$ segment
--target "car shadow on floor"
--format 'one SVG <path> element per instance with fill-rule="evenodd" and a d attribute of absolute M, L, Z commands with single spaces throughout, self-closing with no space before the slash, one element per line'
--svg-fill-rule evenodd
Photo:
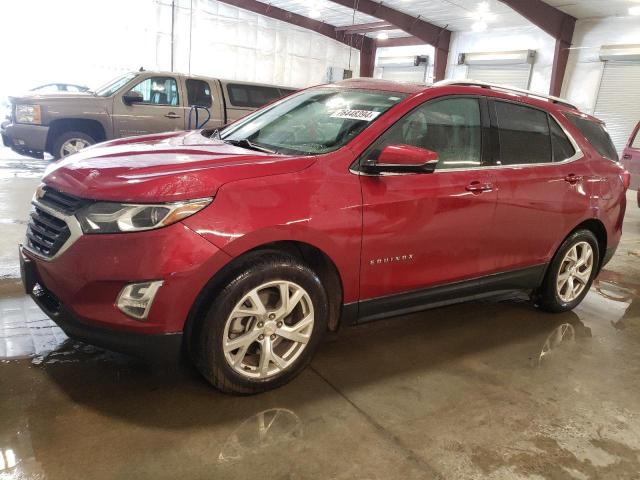
<path fill-rule="evenodd" d="M 250 397 L 240 397 L 221 394 L 206 383 L 198 373 L 185 362 L 169 367 L 151 366 L 129 357 L 72 342 L 43 359 L 37 367 L 42 371 L 75 403 L 130 423 L 167 429 L 182 429 L 197 425 L 210 425 L 247 418 L 257 411 L 272 408 L 287 408 L 293 411 L 320 402 L 325 398 L 393 382 L 409 376 L 424 376 L 432 373 L 445 374 L 462 359 L 479 356 L 490 365 L 494 375 L 499 377 L 502 369 L 522 368 L 529 369 L 538 365 L 560 327 L 570 325 L 574 337 L 589 337 L 590 331 L 573 312 L 553 315 L 542 312 L 521 299 L 501 299 L 447 307 L 352 328 L 343 328 L 339 333 L 330 335 L 320 348 L 310 367 L 291 383 L 277 390 Z M 38 392 L 38 402 L 48 402 L 49 391 Z"/>

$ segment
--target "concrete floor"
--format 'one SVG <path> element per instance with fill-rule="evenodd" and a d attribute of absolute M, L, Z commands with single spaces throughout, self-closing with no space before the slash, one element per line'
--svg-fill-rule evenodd
<path fill-rule="evenodd" d="M 67 340 L 30 302 L 9 286 L 0 300 L 0 387 L 0 479 L 158 479 L 163 478 L 208 479 L 432 479 L 517 478 L 640 479 L 640 212 L 631 194 L 624 235 L 618 254 L 602 274 L 581 306 L 573 312 L 554 316 L 537 311 L 521 297 L 466 304 L 345 330 L 325 341 L 311 366 L 294 382 L 274 392 L 245 399 L 218 394 L 187 366 L 164 369 L 152 368 L 132 359 Z M 23 204 L 37 183 L 38 163 L 0 161 L 1 259 L 7 242 L 12 250 L 22 234 L 25 208 Z M 7 254 L 7 279 L 15 265 Z"/>

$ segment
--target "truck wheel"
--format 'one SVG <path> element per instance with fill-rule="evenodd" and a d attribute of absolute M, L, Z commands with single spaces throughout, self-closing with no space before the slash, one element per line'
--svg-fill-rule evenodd
<path fill-rule="evenodd" d="M 538 292 L 537 301 L 538 305 L 544 310 L 555 313 L 565 312 L 574 308 L 582 301 L 587 294 L 598 269 L 599 255 L 599 249 L 597 240 L 592 232 L 588 230 L 578 230 L 570 235 L 561 245 L 548 268 L 544 281 Z"/>
<path fill-rule="evenodd" d="M 78 131 L 69 131 L 61 134 L 54 140 L 51 153 L 55 159 L 60 159 L 77 152 L 87 147 L 96 143 L 96 140 L 86 133 Z"/>
<path fill-rule="evenodd" d="M 283 385 L 299 374 L 310 361 L 327 327 L 329 309 L 326 292 L 317 275 L 295 257 L 270 251 L 241 266 L 226 287 L 216 295 L 193 342 L 193 359 L 198 369 L 209 382 L 223 392 L 246 395 L 258 393 Z"/>

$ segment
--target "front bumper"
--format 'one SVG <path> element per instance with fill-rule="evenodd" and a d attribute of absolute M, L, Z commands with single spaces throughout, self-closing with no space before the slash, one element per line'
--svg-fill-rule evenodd
<path fill-rule="evenodd" d="M 71 337 L 113 350 L 145 357 L 173 359 L 179 348 L 186 321 L 199 294 L 213 275 L 231 258 L 199 235 L 180 223 L 160 229 L 128 234 L 82 235 L 61 255 L 52 259 L 43 258 L 24 247 L 20 248 L 21 266 L 25 288 L 42 310 Z M 153 302 L 146 320 L 142 321 L 127 316 L 115 306 L 118 295 L 124 286 L 130 283 L 163 279 L 163 284 Z"/>
<path fill-rule="evenodd" d="M 48 126 L 10 123 L 2 126 L 0 133 L 4 145 L 10 148 L 17 153 L 37 158 L 42 158 L 46 148 L 47 139 L 49 128 Z"/>
<path fill-rule="evenodd" d="M 43 283 L 39 277 L 33 261 L 24 255 L 21 246 L 20 251 L 20 262 L 21 276 L 26 293 L 30 295 L 34 301 L 70 338 L 108 349 L 144 358 L 148 360 L 164 362 L 178 359 L 182 346 L 182 332 L 166 334 L 146 334 L 114 330 L 93 325 L 86 319 L 80 318 L 64 305 L 58 299 Z"/>

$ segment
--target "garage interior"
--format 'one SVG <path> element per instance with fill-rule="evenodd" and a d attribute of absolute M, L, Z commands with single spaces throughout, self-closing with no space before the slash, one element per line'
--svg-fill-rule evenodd
<path fill-rule="evenodd" d="M 573 311 L 551 315 L 532 307 L 526 293 L 470 302 L 340 330 L 327 336 L 309 367 L 289 385 L 256 396 L 236 397 L 216 392 L 189 364 L 156 365 L 70 339 L 23 293 L 16 247 L 24 240 L 32 196 L 53 158 L 32 159 L 0 146 L 0 479 L 156 479 L 160 478 L 309 479 L 640 479 L 640 212 L 636 190 L 628 190 L 622 240 L 613 259 L 601 272 L 584 301 Z M 605 122 L 620 157 L 640 119 L 640 0 L 269 0 L 117 0 L 102 8 L 77 0 L 1 2 L 0 16 L 6 37 L 14 40 L 3 49 L 0 101 L 24 88 L 60 81 L 94 87 L 120 74 L 140 69 L 177 72 L 298 89 L 360 77 L 429 84 L 439 81 L 473 79 L 561 97 Z"/>

